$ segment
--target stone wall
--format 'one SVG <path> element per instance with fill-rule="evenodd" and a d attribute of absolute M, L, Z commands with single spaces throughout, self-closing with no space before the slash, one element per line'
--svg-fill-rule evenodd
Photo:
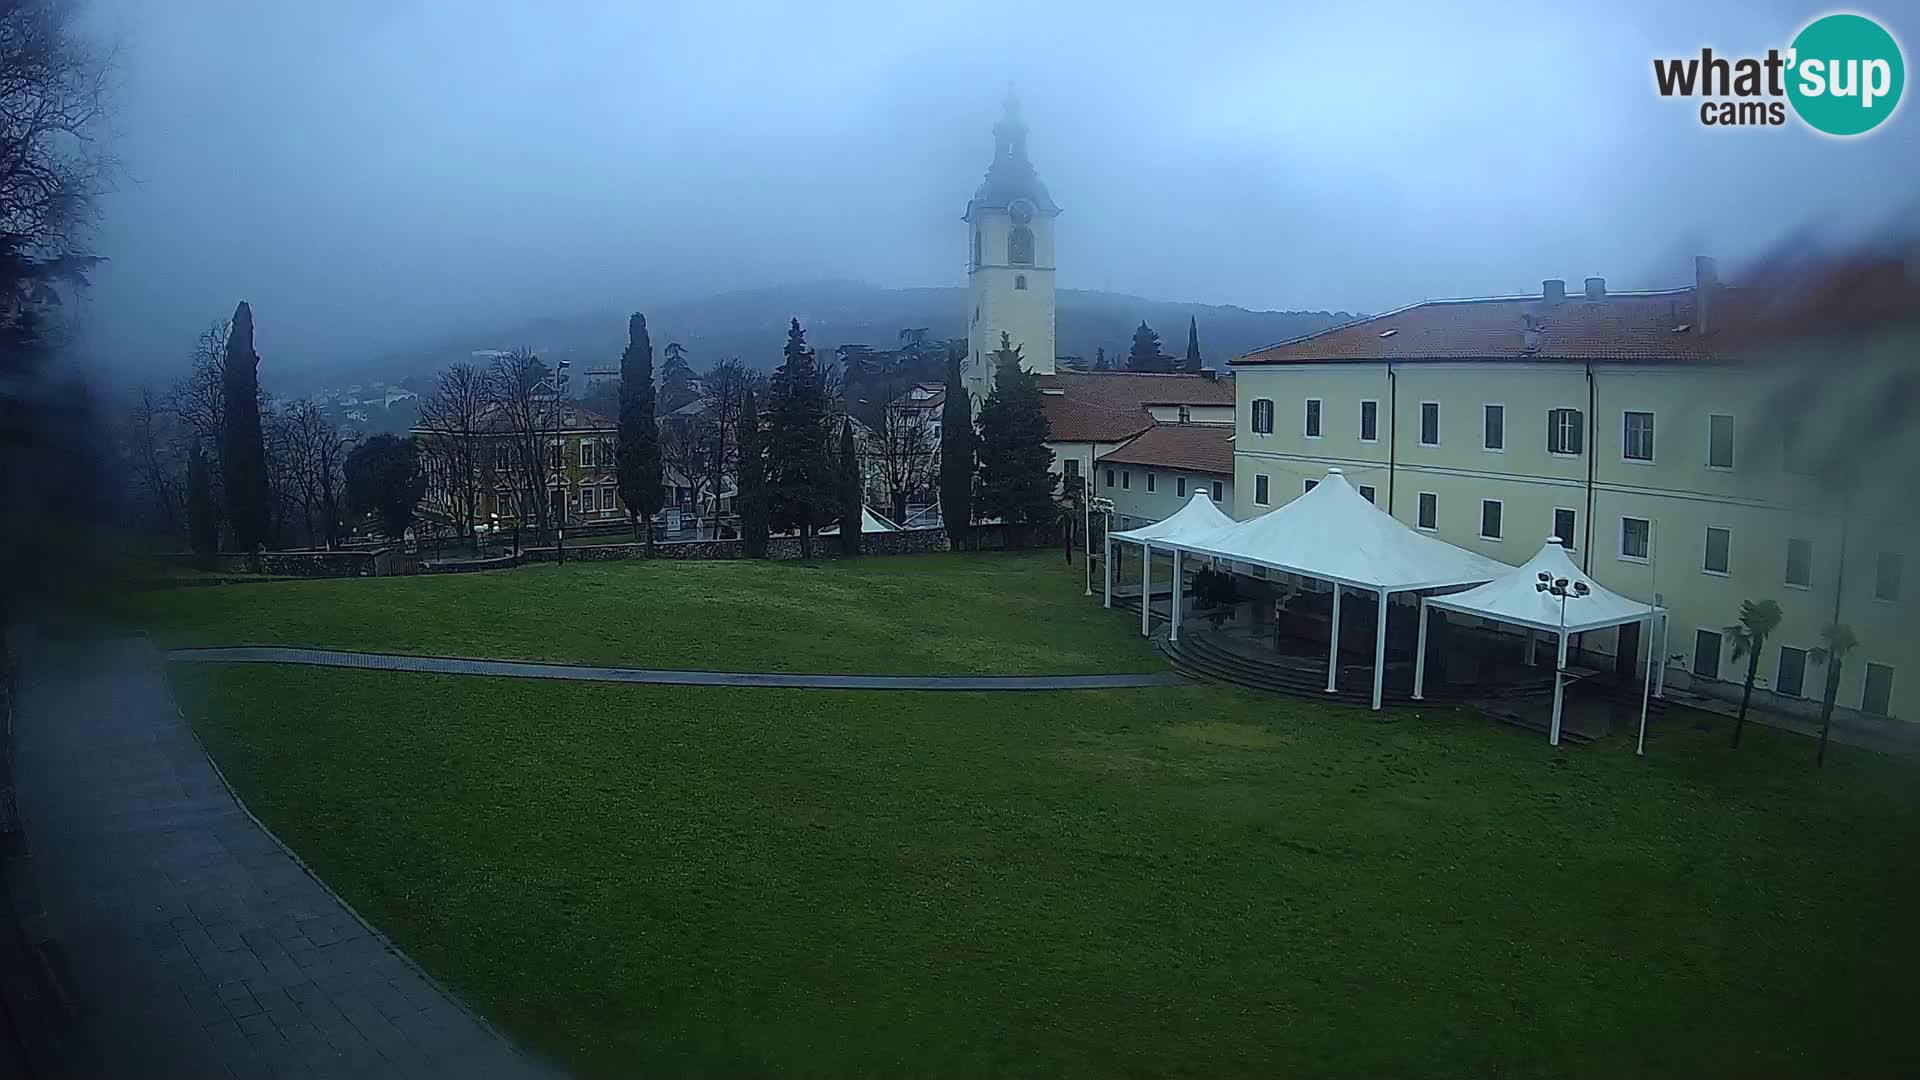
<path fill-rule="evenodd" d="M 863 534 L 862 553 L 870 555 L 914 554 L 949 550 L 944 528 Z M 653 544 L 653 557 L 657 559 L 710 560 L 740 559 L 744 557 L 744 543 L 737 539 L 660 542 Z M 645 557 L 645 545 L 640 543 L 568 546 L 565 555 L 567 561 L 595 562 Z M 800 540 L 790 537 L 777 537 L 769 539 L 768 558 L 777 561 L 801 559 Z M 815 558 L 839 557 L 838 537 L 815 537 L 813 545 Z M 555 547 L 524 548 L 522 556 L 526 562 L 554 562 L 557 556 Z"/>
<path fill-rule="evenodd" d="M 394 572 L 394 548 L 381 548 L 370 550 L 323 550 L 267 552 L 256 555 L 234 553 L 217 555 L 208 560 L 191 555 L 174 556 L 184 565 L 226 574 L 260 574 L 285 577 L 316 578 L 384 576 Z"/>

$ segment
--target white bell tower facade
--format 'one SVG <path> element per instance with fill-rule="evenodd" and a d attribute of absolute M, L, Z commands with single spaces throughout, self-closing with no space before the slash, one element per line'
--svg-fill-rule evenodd
<path fill-rule="evenodd" d="M 1009 91 L 1001 120 L 994 126 L 995 156 L 964 217 L 969 234 L 968 349 L 964 378 L 976 409 L 991 391 L 995 361 L 1004 334 L 1021 352 L 1023 370 L 1049 375 L 1056 371 L 1054 221 L 1060 211 L 1034 170 L 1027 153 L 1027 130 L 1019 114 L 1018 101 Z"/>

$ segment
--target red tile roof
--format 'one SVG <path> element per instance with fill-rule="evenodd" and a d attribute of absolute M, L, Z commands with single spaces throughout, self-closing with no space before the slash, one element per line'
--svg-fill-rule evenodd
<path fill-rule="evenodd" d="M 1226 424 L 1155 424 L 1124 446 L 1101 456 L 1098 461 L 1160 466 L 1169 468 L 1227 475 L 1233 473 L 1233 426 Z"/>
<path fill-rule="evenodd" d="M 1211 379 L 1198 375 L 1184 375 L 1108 372 L 1063 372 L 1037 377 L 1054 440 L 1066 442 L 1119 442 L 1135 436 L 1154 424 L 1148 405 L 1197 405 L 1232 406 L 1235 398 L 1231 379 Z"/>

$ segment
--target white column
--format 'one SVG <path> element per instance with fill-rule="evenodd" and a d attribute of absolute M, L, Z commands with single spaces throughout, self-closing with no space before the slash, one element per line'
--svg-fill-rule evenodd
<path fill-rule="evenodd" d="M 1658 633 L 1660 647 L 1657 657 L 1658 666 L 1654 669 L 1652 695 L 1664 699 L 1664 675 L 1667 658 L 1670 654 L 1669 629 L 1669 615 L 1663 611 L 1659 616 Z"/>
<path fill-rule="evenodd" d="M 1642 705 L 1636 749 L 1636 756 L 1644 756 L 1644 747 L 1649 701 L 1654 674 L 1654 663 L 1657 655 L 1654 635 L 1655 629 L 1654 620 L 1650 617 L 1642 621 L 1642 632 L 1647 641 L 1646 660 L 1647 666 L 1644 677 Z"/>
<path fill-rule="evenodd" d="M 1412 697 L 1416 700 L 1423 700 L 1424 675 L 1427 647 L 1428 623 L 1428 610 L 1427 597 L 1421 596 L 1418 605 L 1418 623 L 1415 678 Z"/>
<path fill-rule="evenodd" d="M 1537 632 L 1533 627 L 1527 628 L 1526 659 L 1527 666 L 1537 666 Z"/>
<path fill-rule="evenodd" d="M 1379 592 L 1378 611 L 1376 630 L 1376 652 L 1374 668 L 1372 703 L 1373 710 L 1378 711 L 1382 705 L 1384 677 L 1384 653 L 1386 638 L 1389 592 L 1383 587 Z"/>
<path fill-rule="evenodd" d="M 1333 584 L 1330 644 L 1329 652 L 1327 692 L 1332 693 L 1337 689 L 1338 652 L 1340 626 L 1340 611 L 1342 592 L 1342 586 L 1337 582 Z"/>
<path fill-rule="evenodd" d="M 1150 544 L 1142 543 L 1141 596 L 1141 636 L 1150 636 L 1150 597 L 1152 550 Z"/>
<path fill-rule="evenodd" d="M 1102 563 L 1103 567 L 1104 589 L 1103 608 L 1111 608 L 1112 602 L 1113 568 L 1112 562 L 1114 550 L 1110 535 L 1103 538 L 1104 546 Z"/>
<path fill-rule="evenodd" d="M 1181 620 L 1182 570 L 1182 549 L 1174 548 L 1172 554 L 1172 595 L 1170 605 L 1171 626 L 1170 631 L 1170 641 L 1178 642 Z"/>
<path fill-rule="evenodd" d="M 1560 740 L 1564 685 L 1564 673 L 1566 665 L 1568 637 L 1563 631 L 1559 636 L 1556 671 L 1555 689 L 1549 733 L 1550 745 L 1559 746 Z"/>

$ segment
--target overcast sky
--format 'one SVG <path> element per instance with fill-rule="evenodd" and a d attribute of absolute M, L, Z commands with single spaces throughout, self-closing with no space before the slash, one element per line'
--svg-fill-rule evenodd
<path fill-rule="evenodd" d="M 250 299 L 264 355 L 317 364 L 535 315 L 635 307 L 710 291 L 834 276 L 892 285 L 961 284 L 967 240 L 958 216 L 991 157 L 991 128 L 1007 81 L 1019 84 L 1035 162 L 1059 204 L 1059 285 L 1264 308 L 1381 310 L 1424 298 L 1537 290 L 1540 278 L 1603 275 L 1617 288 L 1685 284 L 1695 251 L 1735 260 L 1809 228 L 1831 237 L 1906 210 L 1920 172 L 1920 120 L 1910 102 L 1874 136 L 1842 142 L 1800 128 L 1703 129 L 1692 104 L 1656 98 L 1651 57 L 1781 48 L 1825 3 L 1277 3 L 723 3 L 652 4 L 622 0 L 274 3 L 252 0 L 93 0 L 92 19 L 119 39 L 119 152 L 126 174 L 106 204 L 87 344 L 121 363 L 177 363 L 198 328 Z M 1914 53 L 1920 22 L 1909 3 L 1869 6 Z"/>

